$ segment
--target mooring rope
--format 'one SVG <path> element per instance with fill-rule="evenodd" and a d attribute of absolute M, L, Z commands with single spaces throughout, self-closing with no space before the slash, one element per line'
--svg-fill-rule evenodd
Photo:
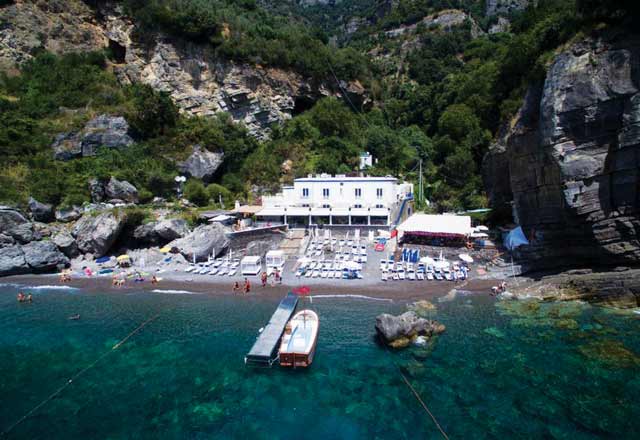
<path fill-rule="evenodd" d="M 436 427 L 442 436 L 445 440 L 449 440 L 448 436 L 436 418 L 430 410 L 417 391 L 411 384 L 405 374 L 403 373 L 401 368 L 395 360 L 391 360 L 396 367 L 400 375 L 405 383 L 419 402 L 425 411 L 430 417 L 434 423 Z M 383 345 L 391 355 L 392 353 L 386 345 Z"/>
<path fill-rule="evenodd" d="M 148 324 L 157 319 L 160 315 L 160 312 L 145 321 L 116 344 L 108 351 L 107 351 L 90 364 L 75 374 L 65 383 L 41 402 L 29 411 L 23 416 L 0 434 L 3 437 L 7 436 L 10 432 L 45 405 L 59 395 L 79 377 L 99 363 L 103 359 L 123 345 L 124 343 L 141 330 Z"/>

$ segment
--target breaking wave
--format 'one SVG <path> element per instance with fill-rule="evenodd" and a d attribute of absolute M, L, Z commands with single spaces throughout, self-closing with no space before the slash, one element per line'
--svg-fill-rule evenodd
<path fill-rule="evenodd" d="M 189 291 L 185 290 L 160 289 L 155 289 L 151 291 L 155 293 L 174 294 L 202 294 L 198 292 Z"/>
<path fill-rule="evenodd" d="M 377 298 L 364 295 L 351 294 L 337 295 L 327 295 L 314 295 L 309 297 L 314 299 L 321 298 L 319 299 L 325 298 L 353 298 L 370 300 L 377 301 L 389 302 L 393 302 L 393 299 L 385 298 Z"/>

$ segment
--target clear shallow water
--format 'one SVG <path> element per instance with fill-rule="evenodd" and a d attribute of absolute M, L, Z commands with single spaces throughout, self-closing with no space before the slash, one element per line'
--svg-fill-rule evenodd
<path fill-rule="evenodd" d="M 34 305 L 16 303 L 16 286 L 0 286 L 0 430 L 8 427 L 84 367 L 92 363 L 145 320 L 160 312 L 160 317 L 98 363 L 55 398 L 11 432 L 10 438 L 258 438 L 272 439 L 319 438 L 369 439 L 439 438 L 439 434 L 399 376 L 396 364 L 400 365 L 451 438 L 548 438 L 577 439 L 600 438 L 636 438 L 640 428 L 640 317 L 581 305 L 509 303 L 497 306 L 483 298 L 464 297 L 439 305 L 433 316 L 447 325 L 447 330 L 431 348 L 412 348 L 392 354 L 375 343 L 373 325 L 377 313 L 404 311 L 404 304 L 361 299 L 316 298 L 312 306 L 322 318 L 316 360 L 310 370 L 245 369 L 242 359 L 278 301 L 256 298 L 160 293 L 95 293 L 76 290 L 33 289 Z M 79 322 L 66 319 L 75 313 L 83 315 Z"/>

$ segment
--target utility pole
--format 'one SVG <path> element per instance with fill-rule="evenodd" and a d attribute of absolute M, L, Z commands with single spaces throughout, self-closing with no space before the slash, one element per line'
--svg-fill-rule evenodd
<path fill-rule="evenodd" d="M 419 164 L 419 201 L 422 201 L 423 199 L 423 188 L 422 163 L 422 159 L 420 159 Z"/>

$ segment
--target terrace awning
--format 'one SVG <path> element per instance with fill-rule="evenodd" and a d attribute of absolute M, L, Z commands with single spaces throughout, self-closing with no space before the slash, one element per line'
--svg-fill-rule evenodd
<path fill-rule="evenodd" d="M 471 218 L 468 216 L 443 215 L 414 214 L 396 228 L 402 234 L 409 234 L 418 236 L 448 238 L 463 238 L 468 236 L 472 232 L 471 223 Z"/>

